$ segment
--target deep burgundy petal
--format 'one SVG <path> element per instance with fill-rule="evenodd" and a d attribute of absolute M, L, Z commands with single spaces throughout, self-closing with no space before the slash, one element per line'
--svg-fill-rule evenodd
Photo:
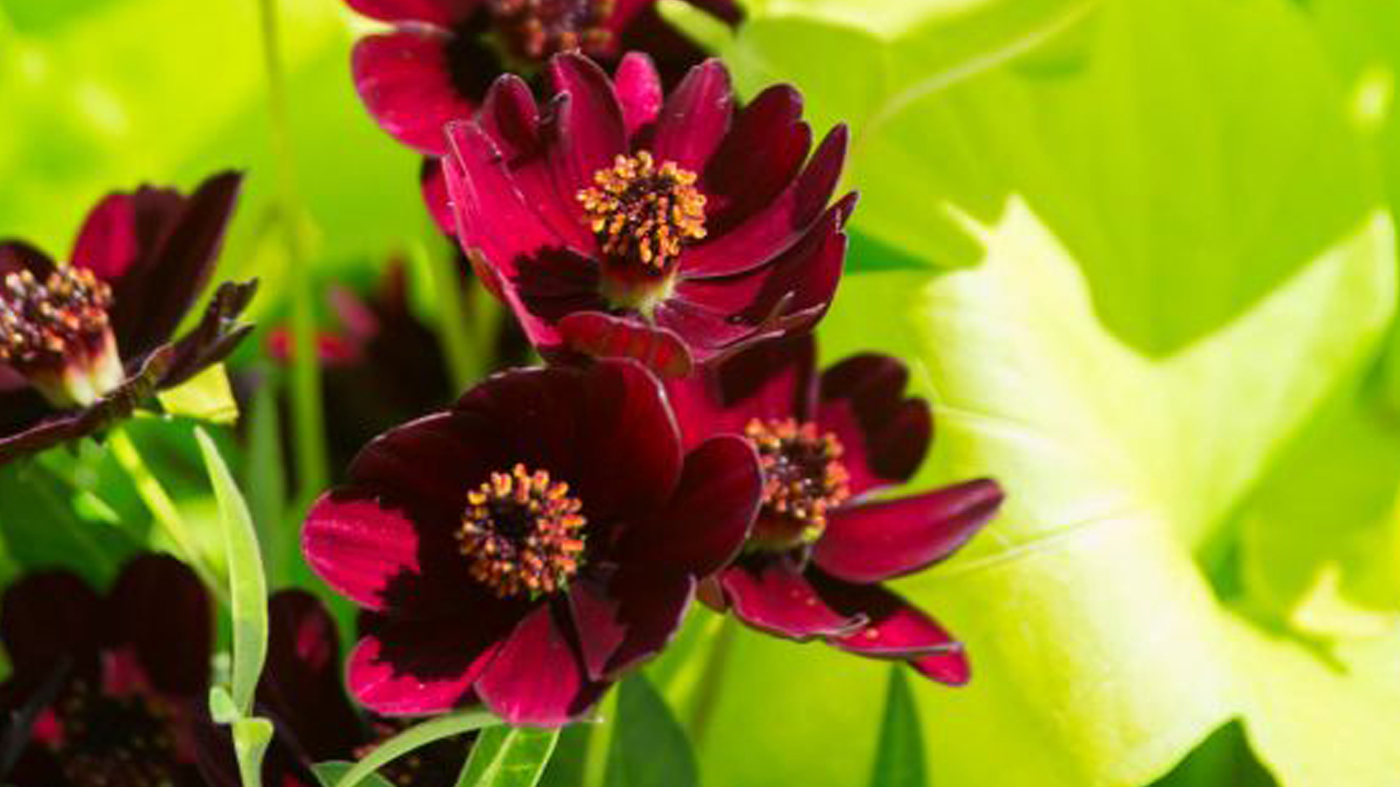
<path fill-rule="evenodd" d="M 709 161 L 729 129 L 733 111 L 733 96 L 728 71 L 719 61 L 711 59 L 694 68 L 668 98 L 657 121 L 652 150 L 658 162 L 672 161 L 683 168 L 697 173 L 704 172 Z"/>
<path fill-rule="evenodd" d="M 909 373 L 901 361 L 881 354 L 866 353 L 847 358 L 823 372 L 820 383 L 821 399 L 817 419 L 823 429 L 834 432 L 846 448 L 844 462 L 851 474 L 851 489 L 857 495 L 876 488 L 906 481 L 914 475 L 923 459 L 932 436 L 932 417 L 927 403 L 921 399 L 906 399 L 904 395 Z"/>
<path fill-rule="evenodd" d="M 870 620 L 865 627 L 844 636 L 828 639 L 829 644 L 856 654 L 875 658 L 907 660 L 923 675 L 943 683 L 961 685 L 970 679 L 969 665 L 962 645 L 934 620 L 896 594 L 878 585 L 856 585 L 825 577 L 818 571 L 810 575 L 813 584 L 828 604 L 849 614 L 862 614 Z"/>
<path fill-rule="evenodd" d="M 38 279 L 44 279 L 55 270 L 55 264 L 47 254 L 23 241 L 9 240 L 0 243 L 0 279 L 11 273 L 29 271 Z"/>
<path fill-rule="evenodd" d="M 739 561 L 719 574 L 720 585 L 734 614 L 749 625 L 775 635 L 802 641 L 820 637 L 840 636 L 858 629 L 867 622 L 862 616 L 843 614 L 827 605 L 804 576 L 799 566 L 789 556 L 760 556 Z"/>
<path fill-rule="evenodd" d="M 701 187 L 706 195 L 706 226 L 712 237 L 720 237 L 738 223 L 774 202 L 798 174 L 810 150 L 812 139 L 811 127 L 802 120 L 802 95 L 789 85 L 775 85 L 764 90 L 738 113 L 732 131 L 727 135 L 702 175 Z"/>
<path fill-rule="evenodd" d="M 46 672 L 65 659 L 88 660 L 93 667 L 100 640 L 101 602 L 96 593 L 79 577 L 69 572 L 53 570 L 30 574 L 17 581 L 7 589 L 0 605 L 0 636 L 13 669 L 19 673 Z"/>
<path fill-rule="evenodd" d="M 356 87 L 369 112 L 383 129 L 400 141 L 425 154 L 439 156 L 448 152 L 442 129 L 450 121 L 470 118 L 475 108 L 469 97 L 461 94 L 454 82 L 448 55 L 453 34 L 445 30 L 427 27 L 412 27 L 366 37 L 358 42 L 353 51 L 352 70 Z"/>
<path fill-rule="evenodd" d="M 403 715 L 437 713 L 474 700 L 472 688 L 502 650 L 506 637 L 517 620 L 518 608 L 501 605 L 474 609 L 469 614 L 424 621 L 410 621 L 379 617 L 370 618 L 367 634 L 354 648 L 347 667 L 349 687 L 359 701 L 376 712 L 386 715 Z"/>
<path fill-rule="evenodd" d="M 453 214 L 442 160 L 436 157 L 425 156 L 420 169 L 420 190 L 425 206 L 434 222 L 445 235 L 452 236 L 456 234 L 455 216 Z"/>
<path fill-rule="evenodd" d="M 576 582 L 569 590 L 569 606 L 587 673 L 591 679 L 613 678 L 662 650 L 678 631 L 695 589 L 696 579 L 684 573 L 648 571 L 643 567 L 639 570 L 625 569 L 604 580 Z"/>
<path fill-rule="evenodd" d="M 144 676 L 154 688 L 167 695 L 203 699 L 208 689 L 214 632 L 212 601 L 193 571 L 171 556 L 151 554 L 139 556 L 127 563 L 108 595 L 103 619 L 107 633 L 107 641 L 115 646 L 132 648 Z"/>
<path fill-rule="evenodd" d="M 606 74 L 592 60 L 577 54 L 565 53 L 551 59 L 548 69 L 551 81 L 557 95 L 551 107 L 552 138 L 548 153 L 558 188 L 563 194 L 572 195 L 593 185 L 595 173 L 612 165 L 616 156 L 627 152 L 627 140 L 622 107 Z"/>
<path fill-rule="evenodd" d="M 342 663 L 335 623 L 320 602 L 311 594 L 298 588 L 274 593 L 269 602 L 269 631 L 267 659 L 257 693 L 258 704 L 277 721 L 280 735 L 289 738 L 295 750 L 314 762 L 341 758 L 353 753 L 361 738 L 359 718 L 342 685 Z"/>
<path fill-rule="evenodd" d="M 685 342 L 675 332 L 668 329 L 649 326 L 632 319 L 606 314 L 600 311 L 570 313 L 559 322 L 558 331 L 568 345 L 577 351 L 596 357 L 621 357 L 637 359 L 658 373 L 668 376 L 681 376 L 689 373 L 693 362 Z"/>
<path fill-rule="evenodd" d="M 348 5 L 361 14 L 384 22 L 404 22 L 415 21 L 450 27 L 467 18 L 481 5 L 482 0 L 346 0 Z"/>
<path fill-rule="evenodd" d="M 226 359 L 252 331 L 253 325 L 239 322 L 239 318 L 251 302 L 257 290 L 257 280 L 243 282 L 223 282 L 211 299 L 200 321 L 194 329 L 174 343 L 171 365 L 159 383 L 162 388 L 174 387 L 188 380 L 207 368 Z"/>
<path fill-rule="evenodd" d="M 508 724 L 519 726 L 559 726 L 578 718 L 591 708 L 608 684 L 588 679 L 581 657 L 567 630 L 567 614 L 550 604 L 542 604 L 520 622 L 504 646 L 477 682 L 476 691 L 486 705 Z"/>
<path fill-rule="evenodd" d="M 964 483 L 901 499 L 859 504 L 840 508 L 829 515 L 828 526 L 813 550 L 813 561 L 829 574 L 849 582 L 872 583 L 918 571 L 949 556 L 969 540 L 995 513 L 1004 497 L 996 482 L 984 479 Z"/>
<path fill-rule="evenodd" d="M 849 135 L 844 125 L 838 125 L 827 135 L 803 171 L 778 197 L 767 203 L 766 207 L 723 234 L 718 234 L 685 250 L 678 263 L 686 278 L 703 278 L 727 276 L 747 271 L 769 262 L 808 235 L 811 227 L 822 215 L 835 189 L 841 173 Z"/>
<path fill-rule="evenodd" d="M 637 135 L 639 131 L 655 122 L 664 103 L 664 93 L 660 77 L 652 60 L 643 52 L 629 52 L 618 65 L 614 78 L 615 89 L 622 109 L 625 129 L 629 139 Z"/>
<path fill-rule="evenodd" d="M 809 334 L 757 342 L 697 374 L 667 382 L 667 391 L 687 446 L 692 446 L 716 434 L 742 434 L 750 420 L 807 419 L 815 404 L 815 342 Z"/>
<path fill-rule="evenodd" d="M 519 271 L 509 282 L 510 288 L 524 307 L 537 319 L 551 323 L 556 323 L 576 313 L 606 310 L 607 306 L 600 293 L 600 275 L 598 262 L 568 249 L 548 249 L 519 262 Z"/>
<path fill-rule="evenodd" d="M 689 453 L 676 491 L 663 512 L 629 528 L 622 546 L 623 561 L 649 566 L 654 570 L 706 576 L 734 560 L 746 540 L 762 498 L 762 477 L 753 447 L 742 437 L 723 435 L 708 440 Z"/>

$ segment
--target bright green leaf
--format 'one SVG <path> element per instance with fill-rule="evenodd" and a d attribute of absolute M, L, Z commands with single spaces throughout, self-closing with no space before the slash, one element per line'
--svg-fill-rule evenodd
<path fill-rule="evenodd" d="M 560 735 L 559 729 L 514 728 L 501 725 L 485 729 L 473 743 L 469 757 L 457 781 L 458 787 L 535 787 L 549 762 Z"/>
<path fill-rule="evenodd" d="M 262 787 L 261 774 L 263 757 L 273 735 L 273 726 L 267 719 L 252 717 L 235 720 L 232 725 L 232 735 L 236 759 L 238 764 L 242 787 Z"/>
<path fill-rule="evenodd" d="M 317 764 L 313 766 L 313 771 L 323 787 L 335 787 L 345 775 L 354 767 L 354 763 L 350 762 L 332 761 Z M 360 779 L 359 784 L 363 787 L 394 787 L 388 780 L 377 774 L 370 774 Z"/>
<path fill-rule="evenodd" d="M 883 720 L 881 724 L 873 773 L 870 783 L 872 787 L 923 787 L 927 784 L 924 747 L 920 722 L 906 676 L 907 666 L 897 663 L 891 666 Z"/>
<path fill-rule="evenodd" d="M 238 404 L 233 395 L 223 364 L 215 364 L 176 388 L 159 392 L 158 397 L 162 407 L 168 414 L 187 417 L 208 422 L 217 425 L 232 425 L 238 420 L 239 414 Z"/>
<path fill-rule="evenodd" d="M 694 787 L 700 782 L 695 757 L 685 733 L 666 702 L 644 675 L 637 673 L 623 680 L 620 686 L 605 783 L 609 787 L 647 787 L 651 785 L 666 785 L 670 787 Z"/>
<path fill-rule="evenodd" d="M 344 772 L 335 783 L 335 787 L 355 787 L 363 784 L 365 779 L 384 765 L 416 749 L 438 740 L 469 731 L 481 729 L 499 724 L 499 719 L 485 710 L 471 709 L 441 716 L 422 722 L 384 741 L 351 768 Z"/>

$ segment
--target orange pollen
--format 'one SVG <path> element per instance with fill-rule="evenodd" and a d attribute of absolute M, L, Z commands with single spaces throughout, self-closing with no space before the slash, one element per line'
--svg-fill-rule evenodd
<path fill-rule="evenodd" d="M 779 420 L 750 420 L 745 429 L 745 435 L 757 449 L 764 480 L 763 493 L 764 512 L 771 518 L 796 526 L 799 530 L 793 540 L 803 543 L 813 543 L 825 531 L 827 512 L 850 499 L 849 473 L 840 460 L 844 448 L 833 433 L 820 434 L 815 424 L 789 418 Z"/>
<path fill-rule="evenodd" d="M 502 44 L 516 56 L 533 61 L 542 61 L 556 53 L 578 50 L 590 55 L 606 54 L 612 39 L 612 31 L 605 25 L 615 9 L 615 0 L 491 0 L 489 7 Z"/>
<path fill-rule="evenodd" d="M 568 495 L 569 487 L 565 482 L 552 481 L 548 472 L 541 470 L 530 472 L 520 463 L 509 472 L 492 473 L 489 480 L 467 495 L 467 506 L 456 534 L 460 550 L 469 563 L 469 574 L 502 598 L 527 593 L 532 596 L 550 593 L 563 588 L 580 567 L 585 543 L 583 529 L 587 521 L 580 513 L 582 501 Z"/>
<path fill-rule="evenodd" d="M 108 310 L 112 302 L 111 288 L 87 269 L 65 266 L 54 271 L 41 284 L 29 270 L 9 273 L 0 284 L 0 362 L 20 367 L 61 365 L 67 356 L 96 342 L 109 328 Z"/>
<path fill-rule="evenodd" d="M 668 160 L 658 167 L 650 152 L 643 150 L 632 156 L 617 155 L 613 166 L 594 173 L 595 187 L 581 190 L 577 197 L 605 254 L 616 258 L 640 260 L 642 264 L 660 273 L 680 252 L 684 243 L 705 238 L 705 196 L 694 186 L 697 175 Z"/>

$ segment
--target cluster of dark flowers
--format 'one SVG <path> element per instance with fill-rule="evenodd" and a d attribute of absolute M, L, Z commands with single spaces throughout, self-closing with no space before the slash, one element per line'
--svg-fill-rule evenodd
<path fill-rule="evenodd" d="M 797 89 L 779 84 L 739 103 L 726 69 L 662 20 L 651 0 L 347 0 L 355 10 L 394 27 L 357 45 L 352 68 L 363 103 L 388 134 L 422 153 L 424 201 L 480 282 L 506 305 L 545 365 L 499 371 L 443 408 L 423 413 L 447 381 L 435 373 L 397 409 L 417 416 L 370 439 L 306 516 L 301 545 L 312 570 L 360 609 L 358 642 L 342 663 L 333 622 L 312 595 L 290 590 L 272 597 L 270 653 L 257 701 L 279 730 L 267 764 L 273 785 L 314 784 L 308 763 L 355 758 L 414 717 L 480 704 L 512 725 L 559 726 L 586 716 L 615 681 L 667 647 L 695 600 L 762 632 L 906 664 L 929 679 L 957 686 L 971 677 L 963 647 L 931 617 L 882 584 L 946 559 L 992 518 L 1003 496 L 995 482 L 981 479 L 903 497 L 886 495 L 920 468 L 934 432 L 928 403 L 906 395 L 909 373 L 897 359 L 867 352 L 819 369 L 813 328 L 831 305 L 842 275 L 855 193 L 837 196 L 848 132 L 837 126 L 815 145 Z M 141 404 L 154 389 L 179 384 L 226 356 L 249 329 L 236 321 L 254 285 L 223 284 L 199 325 L 177 342 L 169 338 L 208 278 L 240 178 L 215 176 L 189 196 L 151 188 L 108 197 L 90 214 L 66 266 L 19 242 L 0 245 L 0 462 L 100 431 Z M 0 747 L 0 772 L 16 785 L 238 784 L 230 747 L 204 708 L 213 638 L 211 601 L 193 573 L 171 557 L 145 555 L 132 561 L 106 596 L 61 570 L 27 576 L 4 594 L 0 631 L 14 670 L 0 692 L 8 723 Z M 351 374 L 366 362 L 403 363 L 403 346 L 374 349 L 381 328 L 436 357 L 432 334 L 407 316 L 398 272 L 375 306 L 344 300 L 348 336 L 322 342 L 327 374 L 346 374 L 341 389 L 375 385 L 374 376 Z M 448 740 L 394 766 L 397 785 L 448 784 L 461 760 L 461 742 Z M 691 0 L 730 25 L 741 20 L 730 0 Z"/>

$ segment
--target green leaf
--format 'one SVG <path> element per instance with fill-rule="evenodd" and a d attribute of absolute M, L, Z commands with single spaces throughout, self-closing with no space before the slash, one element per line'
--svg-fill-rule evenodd
<path fill-rule="evenodd" d="M 457 781 L 458 787 L 535 787 L 550 761 L 560 735 L 559 729 L 516 728 L 501 725 L 485 729 L 473 743 L 469 757 Z"/>
<path fill-rule="evenodd" d="M 242 717 L 242 713 L 227 690 L 221 686 L 213 686 L 210 690 L 208 703 L 211 717 L 217 724 L 226 725 L 232 724 Z"/>
<path fill-rule="evenodd" d="M 239 415 L 238 405 L 233 395 L 223 363 L 215 364 L 176 388 L 159 392 L 158 398 L 164 411 L 171 415 L 188 417 L 217 425 L 231 425 L 237 422 Z"/>
<path fill-rule="evenodd" d="M 684 731 L 664 699 L 641 672 L 625 678 L 620 686 L 615 725 L 610 746 L 605 784 L 609 787 L 645 787 L 664 784 L 668 787 L 693 787 L 700 782 L 694 754 Z"/>
<path fill-rule="evenodd" d="M 232 724 L 232 732 L 235 754 L 238 764 L 242 787 L 262 787 L 261 774 L 263 757 L 273 735 L 273 726 L 267 719 L 253 717 L 239 719 Z"/>
<path fill-rule="evenodd" d="M 315 764 L 312 770 L 323 787 L 335 787 L 346 774 L 354 767 L 354 763 L 338 761 Z M 359 784 L 363 787 L 394 787 L 388 780 L 377 774 L 369 774 L 360 780 Z"/>
<path fill-rule="evenodd" d="M 218 501 L 228 569 L 233 632 L 233 662 L 231 682 L 231 696 L 236 708 L 244 715 L 251 713 L 256 688 L 266 656 L 268 631 L 267 589 L 256 531 L 244 500 L 214 443 L 202 429 L 196 428 L 195 433 Z"/>
<path fill-rule="evenodd" d="M 897 663 L 890 668 L 889 685 L 872 778 L 870 782 L 872 787 L 923 787 L 927 784 L 924 747 L 918 713 L 907 682 L 905 665 Z"/>
<path fill-rule="evenodd" d="M 420 723 L 384 741 L 351 768 L 344 772 L 335 783 L 335 787 L 352 787 L 363 784 L 364 780 L 384 765 L 416 749 L 438 740 L 465 732 L 490 727 L 500 723 L 499 719 L 485 710 L 472 709 L 441 716 Z"/>

